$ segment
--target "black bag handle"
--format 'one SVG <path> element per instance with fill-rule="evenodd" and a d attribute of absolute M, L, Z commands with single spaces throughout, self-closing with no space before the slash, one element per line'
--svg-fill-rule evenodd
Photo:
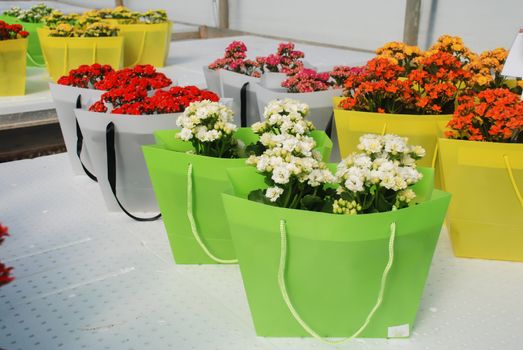
<path fill-rule="evenodd" d="M 334 115 L 334 110 L 331 114 L 327 125 L 325 131 L 328 137 L 331 138 L 332 131 L 333 127 Z"/>
<path fill-rule="evenodd" d="M 244 83 L 240 91 L 240 102 L 241 106 L 240 115 L 241 123 L 241 127 L 247 127 L 247 89 L 249 85 L 249 82 L 245 82 L 247 83 Z"/>
<path fill-rule="evenodd" d="M 96 176 L 89 171 L 85 166 L 82 161 L 81 156 L 81 154 L 83 146 L 83 135 L 79 126 L 78 120 L 77 120 L 75 116 L 76 130 L 77 141 L 76 144 L 76 153 L 83 169 L 86 175 L 92 180 L 96 182 L 97 182 L 97 180 Z M 82 108 L 81 101 L 81 95 L 78 95 L 76 102 L 76 106 L 77 110 Z"/>
<path fill-rule="evenodd" d="M 144 218 L 135 216 L 125 209 L 119 200 L 116 193 L 116 163 L 115 140 L 115 127 L 113 122 L 110 122 L 106 128 L 106 144 L 107 158 L 108 180 L 113 194 L 119 206 L 125 214 L 126 214 L 131 218 L 137 221 L 143 222 L 150 221 L 155 221 L 161 217 L 161 213 L 152 217 Z"/>

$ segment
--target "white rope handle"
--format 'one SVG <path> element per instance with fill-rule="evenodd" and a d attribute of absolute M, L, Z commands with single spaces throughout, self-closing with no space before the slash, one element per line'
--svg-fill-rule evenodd
<path fill-rule="evenodd" d="M 188 171 L 187 176 L 187 216 L 189 220 L 191 227 L 192 232 L 195 239 L 201 248 L 209 258 L 218 263 L 225 264 L 234 264 L 238 263 L 238 259 L 233 259 L 229 260 L 221 259 L 212 254 L 202 240 L 198 232 L 196 224 L 193 213 L 193 196 L 192 173 L 192 163 L 189 163 Z"/>
<path fill-rule="evenodd" d="M 287 243 L 286 224 L 283 218 L 280 222 L 280 231 L 281 247 L 279 268 L 278 275 L 278 280 L 279 288 L 285 303 L 294 318 L 309 335 L 322 342 L 329 345 L 338 345 L 349 341 L 357 337 L 363 332 L 370 322 L 375 313 L 381 305 L 385 290 L 387 279 L 393 263 L 394 257 L 394 245 L 396 233 L 396 224 L 394 221 L 390 226 L 390 234 L 388 251 L 389 253 L 389 258 L 382 275 L 380 288 L 376 302 L 374 306 L 371 310 L 362 326 L 350 337 L 338 340 L 329 340 L 321 336 L 310 327 L 301 317 L 294 307 L 287 291 L 285 280 L 285 275 L 287 252 Z"/>

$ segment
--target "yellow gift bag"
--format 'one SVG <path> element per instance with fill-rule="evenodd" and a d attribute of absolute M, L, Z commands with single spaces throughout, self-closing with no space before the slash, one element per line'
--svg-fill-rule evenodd
<path fill-rule="evenodd" d="M 353 152 L 356 152 L 360 136 L 370 133 L 381 134 L 388 133 L 408 137 L 410 144 L 422 146 L 426 151 L 426 156 L 417 163 L 421 166 L 435 168 L 435 188 L 442 188 L 439 167 L 437 163 L 437 153 L 438 155 L 437 143 L 438 137 L 441 136 L 441 125 L 446 125 L 453 115 L 417 115 L 397 114 L 377 113 L 343 110 L 338 108 L 340 97 L 334 99 L 333 103 L 336 107 L 334 110 L 335 122 L 341 157 L 344 158 Z"/>
<path fill-rule="evenodd" d="M 166 23 L 146 24 L 117 24 L 121 34 L 124 38 L 124 67 L 131 67 L 140 64 L 149 64 L 158 67 L 163 67 L 168 55 L 171 36 L 171 32 L 172 22 L 164 22 Z"/>
<path fill-rule="evenodd" d="M 123 61 L 123 36 L 105 37 L 49 37 L 47 29 L 39 29 L 38 33 L 48 71 L 52 79 L 56 81 L 62 76 L 68 74 L 69 70 L 76 69 L 79 65 L 97 63 L 110 65 L 115 69 L 121 68 Z"/>
<path fill-rule="evenodd" d="M 0 96 L 8 96 L 25 95 L 26 64 L 26 56 L 28 44 L 28 39 L 26 38 L 20 39 L 4 40 L 0 41 Z"/>
<path fill-rule="evenodd" d="M 443 171 L 445 189 L 453 194 L 448 214 L 447 223 L 455 255 L 461 257 L 523 261 L 523 144 L 515 144 L 454 140 L 439 138 L 439 155 L 441 167 Z"/>

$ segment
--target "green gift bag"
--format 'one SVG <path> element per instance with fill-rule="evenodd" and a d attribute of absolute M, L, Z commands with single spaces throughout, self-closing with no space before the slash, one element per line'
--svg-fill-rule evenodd
<path fill-rule="evenodd" d="M 156 145 L 144 146 L 143 150 L 150 176 L 176 263 L 181 264 L 201 264 L 236 263 L 236 257 L 230 235 L 220 194 L 230 187 L 226 172 L 226 168 L 245 167 L 245 159 L 232 159 L 216 158 L 197 155 L 185 152 L 192 150 L 191 144 L 174 138 L 177 130 L 155 131 Z M 332 143 L 324 132 L 314 132 L 314 136 L 323 155 L 329 157 Z M 235 136 L 247 145 L 255 142 L 259 139 L 250 128 L 240 128 Z"/>
<path fill-rule="evenodd" d="M 232 192 L 222 194 L 228 221 L 256 331 L 259 336 L 284 337 L 314 336 L 325 341 L 322 337 L 362 337 L 377 338 L 409 336 L 415 319 L 435 248 L 450 199 L 449 193 L 433 189 L 433 169 L 422 169 L 425 178 L 413 188 L 418 195 L 419 204 L 400 210 L 382 213 L 351 216 L 287 209 L 262 204 L 246 199 L 250 191 L 266 187 L 263 176 L 259 175 L 253 166 L 226 170 L 233 187 Z"/>

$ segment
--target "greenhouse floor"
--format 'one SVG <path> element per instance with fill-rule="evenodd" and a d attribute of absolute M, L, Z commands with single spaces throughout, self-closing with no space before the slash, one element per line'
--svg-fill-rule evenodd
<path fill-rule="evenodd" d="M 96 184 L 85 177 L 73 177 L 66 153 L 33 159 L 0 164 L 0 221 L 9 227 L 10 235 L 0 250 L 2 260 L 14 268 L 15 281 L 0 289 L 0 348 L 10 350 L 45 349 L 173 349 L 232 350 L 379 349 L 456 350 L 521 349 L 523 342 L 523 302 L 523 263 L 460 259 L 454 257 L 445 230 L 441 235 L 413 333 L 410 339 L 358 339 L 340 346 L 329 346 L 312 339 L 264 338 L 255 335 L 239 271 L 237 266 L 179 266 L 174 263 L 162 222 L 141 223 L 132 221 L 122 213 L 108 213 Z"/>

